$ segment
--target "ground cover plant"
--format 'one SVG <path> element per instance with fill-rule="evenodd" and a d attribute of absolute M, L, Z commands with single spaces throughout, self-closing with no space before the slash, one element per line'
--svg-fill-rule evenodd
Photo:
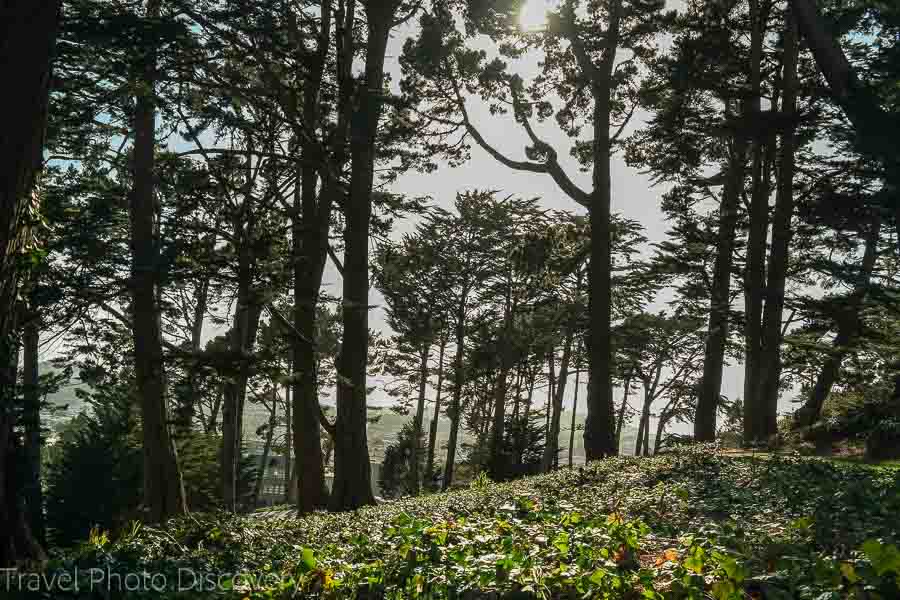
<path fill-rule="evenodd" d="M 649 458 L 615 458 L 498 485 L 480 479 L 470 489 L 399 500 L 346 513 L 318 513 L 299 518 L 291 512 L 272 511 L 248 515 L 200 514 L 178 520 L 164 530 L 136 526 L 114 541 L 98 531 L 79 549 L 53 558 L 44 577 L 80 570 L 80 590 L 24 593 L 25 597 L 80 598 L 94 597 L 241 598 L 705 598 L 728 599 L 759 598 L 896 598 L 900 592 L 900 470 L 793 456 L 727 457 L 701 446 Z M 92 567 L 113 584 L 115 574 L 144 573 L 157 575 L 127 592 L 124 581 L 101 592 L 89 588 Z"/>

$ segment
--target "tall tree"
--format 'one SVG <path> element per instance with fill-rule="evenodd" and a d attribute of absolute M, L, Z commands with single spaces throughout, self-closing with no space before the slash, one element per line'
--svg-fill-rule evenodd
<path fill-rule="evenodd" d="M 369 238 L 372 213 L 375 164 L 378 157 L 376 144 L 384 101 L 385 58 L 390 31 L 417 12 L 418 4 L 404 0 L 360 0 L 366 20 L 365 63 L 362 78 L 356 89 L 356 106 L 350 121 L 349 145 L 350 149 L 351 173 L 348 193 L 343 203 L 344 231 L 343 298 L 342 302 L 343 338 L 337 366 L 339 377 L 337 396 L 337 414 L 334 458 L 335 470 L 329 506 L 333 510 L 346 510 L 373 503 L 366 429 L 366 371 L 368 346 Z M 348 0 L 348 10 L 353 8 L 354 0 Z"/>
<path fill-rule="evenodd" d="M 653 54 L 654 35 L 663 27 L 662 2 L 611 0 L 584 2 L 568 0 L 548 16 L 548 26 L 536 32 L 525 32 L 517 22 L 516 5 L 469 3 L 463 15 L 469 35 L 486 34 L 497 42 L 502 58 L 516 58 L 526 48 L 542 51 L 541 73 L 528 82 L 510 72 L 508 65 L 499 58 L 489 62 L 484 51 L 466 48 L 463 35 L 455 30 L 455 15 L 448 10 L 436 10 L 434 16 L 422 17 L 422 35 L 405 48 L 407 87 L 426 106 L 424 124 L 438 123 L 444 140 L 459 132 L 463 140 L 442 146 L 454 160 L 465 159 L 469 138 L 502 165 L 515 170 L 549 175 L 567 197 L 588 209 L 592 234 L 588 283 L 590 333 L 586 341 L 591 385 L 584 438 L 589 460 L 616 453 L 612 392 L 612 351 L 610 329 L 612 309 L 610 156 L 634 110 L 637 63 Z M 501 152 L 484 137 L 467 110 L 466 95 L 477 91 L 501 113 L 510 107 L 528 142 L 525 161 L 515 160 Z M 584 127 L 590 131 L 589 139 L 576 139 L 572 152 L 585 168 L 593 170 L 590 190 L 580 189 L 562 166 L 557 150 L 537 135 L 531 120 L 536 117 L 539 122 L 554 116 L 562 131 L 576 138 Z M 618 51 L 634 53 L 632 59 L 619 65 L 616 57 Z M 551 87 L 559 101 L 557 106 L 547 98 Z"/>
<path fill-rule="evenodd" d="M 14 318 L 18 285 L 17 256 L 22 250 L 27 234 L 27 213 L 38 202 L 34 191 L 35 179 L 41 167 L 46 114 L 51 78 L 51 64 L 55 47 L 60 5 L 57 0 L 37 3 L 22 0 L 4 0 L 0 5 L 0 55 L 8 57 L 0 67 L 0 76 L 6 82 L 15 82 L 16 92 L 9 97 L 11 104 L 4 113 L 0 136 L 0 156 L 3 172 L 0 194 L 0 341 L 0 567 L 12 566 L 17 560 L 42 558 L 44 553 L 29 529 L 22 506 L 15 466 L 19 450 L 16 434 L 15 393 L 16 370 L 11 358 L 16 343 Z"/>
<path fill-rule="evenodd" d="M 797 109 L 799 44 L 796 21 L 791 10 L 785 12 L 782 40 L 783 48 L 781 98 L 781 113 L 784 117 L 785 128 L 781 133 L 781 143 L 778 160 L 778 186 L 772 224 L 772 242 L 767 272 L 766 299 L 761 335 L 761 355 L 759 367 L 759 403 L 763 406 L 765 419 L 761 432 L 767 437 L 777 433 L 777 403 L 780 386 L 781 362 L 781 346 L 783 338 L 783 312 L 785 304 L 785 289 L 788 272 L 789 257 L 795 201 L 794 183 L 796 139 L 794 122 Z"/>
<path fill-rule="evenodd" d="M 148 45 L 134 66 L 134 75 L 141 84 L 135 97 L 134 124 L 133 187 L 129 196 L 129 216 L 131 224 L 133 338 L 135 347 L 135 369 L 141 405 L 144 466 L 144 497 L 148 522 L 159 523 L 188 510 L 175 447 L 169 429 L 159 301 L 159 272 L 160 258 L 156 224 L 157 204 L 155 193 L 155 85 L 157 78 L 156 50 Z M 149 0 L 145 11 L 148 24 L 160 16 L 159 0 Z"/>

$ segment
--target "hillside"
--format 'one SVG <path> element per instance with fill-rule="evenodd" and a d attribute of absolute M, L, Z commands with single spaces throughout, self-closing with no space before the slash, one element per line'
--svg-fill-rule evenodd
<path fill-rule="evenodd" d="M 285 510 L 244 516 L 197 515 L 173 524 L 166 533 L 144 527 L 111 544 L 102 537 L 52 566 L 50 574 L 97 567 L 107 575 L 145 570 L 156 575 L 166 598 L 207 598 L 216 590 L 225 598 L 276 599 L 314 596 L 324 598 L 541 598 L 652 598 L 781 599 L 896 598 L 900 592 L 900 521 L 900 470 L 828 463 L 817 459 L 726 457 L 698 447 L 648 459 L 619 458 L 504 484 L 481 484 L 465 490 L 393 502 L 348 513 L 316 514 L 298 519 Z M 58 598 L 87 597 L 71 593 L 53 595 Z M 216 575 L 240 573 L 236 580 Z M 112 598 L 138 596 L 113 593 Z"/>

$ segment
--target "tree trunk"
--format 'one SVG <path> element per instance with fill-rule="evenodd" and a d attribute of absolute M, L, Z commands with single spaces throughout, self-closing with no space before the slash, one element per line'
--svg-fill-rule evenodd
<path fill-rule="evenodd" d="M 33 191 L 35 179 L 41 168 L 47 105 L 59 17 L 60 1 L 2 0 L 0 4 L 0 54 L 4 59 L 0 64 L 0 79 L 14 88 L 14 92 L 5 95 L 6 108 L 0 118 L 0 270 L 0 568 L 12 567 L 20 560 L 41 560 L 46 557 L 30 528 L 21 502 L 22 490 L 15 469 L 20 450 L 16 436 L 15 399 L 16 368 L 8 360 L 16 346 L 14 317 L 18 284 L 16 260 L 25 240 L 29 206 L 38 200 Z"/>
<path fill-rule="evenodd" d="M 425 475 L 428 479 L 429 485 L 434 474 L 435 452 L 441 406 L 441 397 L 443 384 L 444 362 L 444 355 L 447 342 L 446 337 L 442 337 L 440 344 L 438 364 L 437 383 L 436 397 L 434 407 L 434 411 L 430 425 L 428 446 Z"/>
<path fill-rule="evenodd" d="M 420 443 L 423 436 L 423 424 L 428 374 L 428 360 L 430 356 L 430 343 L 424 344 L 420 356 L 418 401 L 413 423 L 414 437 L 410 452 L 410 462 L 409 475 L 410 491 L 413 496 L 418 495 L 420 491 L 421 477 L 419 470 L 419 455 Z"/>
<path fill-rule="evenodd" d="M 625 378 L 625 382 L 623 396 L 618 413 L 616 429 L 616 435 L 617 445 L 621 446 L 621 432 L 624 422 L 625 411 L 628 405 L 628 398 L 631 379 L 630 375 Z"/>
<path fill-rule="evenodd" d="M 490 456 L 490 470 L 492 477 L 495 481 L 505 478 L 509 470 L 509 458 L 503 450 L 505 435 L 505 413 L 508 390 L 509 373 L 513 368 L 512 337 L 513 321 L 517 304 L 511 298 L 511 282 L 507 280 L 506 301 L 503 330 L 500 342 L 500 369 L 493 388 L 493 407 Z"/>
<path fill-rule="evenodd" d="M 334 199 L 340 193 L 336 175 L 326 168 L 320 191 L 317 196 L 317 172 L 323 159 L 316 137 L 316 130 L 320 121 L 320 91 L 331 38 L 331 2 L 323 2 L 316 52 L 310 61 L 297 32 L 295 42 L 301 64 L 309 64 L 304 75 L 302 130 L 296 134 L 301 138 L 301 159 L 298 168 L 301 175 L 301 186 L 295 191 L 292 227 L 294 262 L 294 335 L 292 339 L 293 377 L 293 442 L 296 467 L 293 471 L 297 479 L 296 493 L 298 510 L 303 513 L 325 508 L 328 501 L 320 433 L 320 413 L 316 343 L 316 314 L 329 241 L 328 237 Z M 347 136 L 350 87 L 346 71 L 352 59 L 352 49 L 341 47 L 346 31 L 353 28 L 355 11 L 352 1 L 346 12 L 337 15 L 340 52 L 337 58 L 339 98 L 338 116 L 330 167 L 339 173 L 345 162 L 345 145 Z"/>
<path fill-rule="evenodd" d="M 639 424 L 638 434 L 635 447 L 635 456 L 640 456 L 646 443 L 645 441 L 649 434 L 649 422 L 650 406 L 653 400 L 649 382 L 644 379 L 644 397 Z"/>
<path fill-rule="evenodd" d="M 646 422 L 644 434 L 643 445 L 643 456 L 650 456 L 649 447 L 650 425 L 649 419 L 650 417 L 649 411 L 646 417 Z"/>
<path fill-rule="evenodd" d="M 576 368 L 576 375 L 572 413 L 570 428 L 570 435 L 568 453 L 568 465 L 571 469 L 573 465 L 573 458 L 575 438 L 576 419 L 580 381 L 580 369 Z M 576 350 L 576 357 L 580 355 L 580 341 L 579 346 Z M 576 365 L 578 365 L 577 357 L 576 359 Z"/>
<path fill-rule="evenodd" d="M 614 65 L 619 38 L 621 15 L 623 11 L 622 0 L 614 0 L 610 7 L 610 20 L 605 37 L 602 63 L 592 84 L 594 100 L 593 117 L 593 156 L 592 191 L 590 200 L 589 219 L 591 232 L 589 278 L 589 340 L 588 344 L 590 392 L 588 396 L 584 438 L 587 461 L 618 454 L 614 437 L 615 428 L 614 409 L 612 394 L 612 363 L 613 359 L 611 328 L 612 245 L 611 234 L 611 176 L 610 169 L 611 153 L 609 128 L 612 103 Z"/>
<path fill-rule="evenodd" d="M 197 283 L 194 292 L 194 305 L 191 326 L 191 336 L 190 343 L 191 353 L 195 356 L 200 352 L 202 341 L 203 327 L 208 306 L 209 293 L 211 274 L 206 272 Z M 186 387 L 182 392 L 176 415 L 176 433 L 183 435 L 190 432 L 196 415 L 196 403 L 198 394 L 197 385 L 197 368 L 195 364 L 191 364 L 188 368 Z M 215 250 L 217 237 L 216 232 L 219 228 L 222 221 L 217 216 L 213 230 L 205 244 L 205 254 L 209 257 Z"/>
<path fill-rule="evenodd" d="M 451 423 L 448 442 L 446 462 L 442 482 L 442 490 L 448 490 L 451 484 L 455 462 L 455 457 L 460 421 L 461 397 L 464 380 L 463 364 L 465 335 L 465 305 L 466 299 L 462 298 L 457 314 L 455 338 L 456 344 L 456 353 L 454 361 L 454 388 L 448 413 Z"/>
<path fill-rule="evenodd" d="M 759 437 L 762 409 L 760 405 L 759 373 L 762 329 L 761 325 L 765 279 L 765 264 L 768 227 L 768 200 L 769 192 L 763 178 L 763 138 L 755 136 L 750 146 L 751 162 L 751 195 L 744 292 L 746 305 L 744 331 L 745 343 L 745 354 L 744 359 L 745 373 L 744 382 L 745 432 L 755 432 L 753 438 Z M 760 0 L 750 0 L 751 41 L 749 110 L 754 119 L 761 112 L 761 71 L 763 39 L 767 17 L 760 9 Z"/>
<path fill-rule="evenodd" d="M 35 537 L 42 545 L 46 544 L 43 509 L 44 505 L 41 478 L 41 424 L 38 355 L 39 343 L 39 320 L 33 312 L 24 327 L 23 338 L 24 359 L 23 364 L 23 396 L 24 400 L 23 423 L 25 431 L 25 462 L 24 493 L 28 516 L 28 522 Z"/>
<path fill-rule="evenodd" d="M 634 453 L 635 456 L 640 456 L 642 447 L 643 437 L 645 430 L 645 417 L 643 412 L 642 412 L 639 420 L 639 424 L 637 436 Z"/>
<path fill-rule="evenodd" d="M 848 305 L 843 309 L 845 313 L 838 320 L 838 332 L 833 342 L 832 348 L 817 377 L 812 393 L 804 404 L 796 413 L 796 418 L 802 426 L 810 426 L 819 419 L 824 404 L 839 373 L 842 362 L 853 347 L 862 327 L 861 317 L 859 311 L 866 294 L 877 258 L 877 247 L 880 234 L 881 219 L 876 216 L 866 237 L 866 245 L 861 267 L 862 277 L 848 300 Z"/>
<path fill-rule="evenodd" d="M 272 406 L 265 440 L 259 469 L 256 479 L 253 492 L 253 500 L 252 505 L 256 506 L 259 502 L 259 498 L 265 477 L 272 445 L 277 418 L 277 388 L 273 382 L 272 402 Z"/>
<path fill-rule="evenodd" d="M 840 105 L 858 133 L 860 144 L 867 153 L 877 155 L 886 160 L 888 168 L 896 162 L 896 156 L 890 157 L 890 148 L 895 147 L 896 134 L 900 133 L 900 124 L 897 119 L 882 109 L 874 93 L 861 83 L 838 43 L 837 38 L 833 36 L 818 12 L 814 0 L 789 0 L 797 21 L 799 32 L 807 43 L 820 71 L 827 82 L 832 97 Z"/>
<path fill-rule="evenodd" d="M 545 407 L 545 424 L 544 428 L 545 438 L 545 445 L 550 443 L 550 428 L 552 407 L 554 399 L 557 380 L 555 368 L 555 349 L 553 349 L 548 356 L 548 389 Z"/>
<path fill-rule="evenodd" d="M 730 283 L 738 203 L 744 179 L 744 157 L 747 141 L 739 135 L 734 143 L 728 168 L 729 172 L 720 206 L 718 239 L 711 294 L 710 313 L 704 360 L 704 369 L 694 422 L 694 438 L 698 441 L 714 441 L 716 432 L 716 424 L 724 363 L 725 348 L 729 329 Z"/>
<path fill-rule="evenodd" d="M 782 132 L 778 174 L 778 190 L 773 220 L 772 245 L 769 261 L 765 311 L 763 321 L 761 363 L 758 375 L 760 391 L 759 405 L 764 408 L 763 426 L 760 432 L 767 439 L 777 433 L 777 406 L 781 369 L 782 318 L 785 296 L 785 289 L 789 259 L 789 250 L 792 233 L 791 222 L 794 210 L 794 158 L 795 146 L 793 120 L 796 109 L 797 83 L 798 35 L 795 21 L 789 9 L 785 15 L 783 72 L 782 83 L 782 113 L 785 117 L 786 129 Z"/>
<path fill-rule="evenodd" d="M 218 427 L 218 417 L 222 404 L 224 393 L 224 383 L 220 383 L 217 387 L 216 397 L 213 401 L 213 404 L 210 411 L 209 420 L 205 428 L 205 432 L 209 434 L 216 434 Z"/>
<path fill-rule="evenodd" d="M 223 408 L 223 451 L 222 455 L 223 495 L 226 510 L 234 512 L 238 511 L 238 483 L 243 437 L 243 411 L 250 372 L 250 365 L 261 311 L 261 307 L 253 289 L 253 283 L 256 258 L 252 250 L 255 220 L 251 212 L 235 217 L 233 225 L 235 238 L 239 240 L 237 305 L 235 311 L 231 332 L 230 350 L 237 363 L 237 373 L 226 379 Z"/>
<path fill-rule="evenodd" d="M 350 192 L 345 208 L 343 303 L 343 340 L 338 365 L 340 379 L 337 392 L 337 433 L 335 441 L 335 475 L 329 506 L 332 510 L 349 510 L 374 503 L 366 431 L 366 374 L 368 343 L 368 246 L 376 152 L 375 143 L 382 106 L 385 55 L 391 24 L 396 7 L 393 1 L 384 4 L 371 1 L 366 4 L 368 32 L 364 82 L 358 90 L 358 107 L 353 117 L 350 142 L 352 162 Z"/>
<path fill-rule="evenodd" d="M 144 501 L 147 522 L 160 524 L 171 517 L 185 513 L 187 509 L 184 490 L 175 447 L 169 429 L 166 382 L 163 361 L 160 307 L 158 303 L 159 269 L 160 256 L 155 224 L 156 205 L 154 173 L 155 163 L 155 97 L 156 60 L 155 51 L 149 51 L 139 68 L 137 75 L 142 84 L 136 97 L 134 116 L 133 186 L 129 204 L 132 262 L 131 282 L 136 380 L 141 403 L 144 467 Z M 147 8 L 148 17 L 154 18 L 159 16 L 159 0 L 149 0 Z"/>
<path fill-rule="evenodd" d="M 525 407 L 523 413 L 523 427 L 519 429 L 520 432 L 519 437 L 516 441 L 516 464 L 521 464 L 523 459 L 525 442 L 526 431 L 524 427 L 527 427 L 530 421 L 530 416 L 533 399 L 534 389 L 536 381 L 536 369 L 529 369 L 527 376 L 528 378 L 528 392 L 526 398 Z"/>
<path fill-rule="evenodd" d="M 291 482 L 292 466 L 293 432 L 291 387 L 290 383 L 285 383 L 284 388 L 285 420 L 285 441 L 284 464 L 283 482 L 284 492 L 284 502 L 289 504 L 295 501 L 296 494 Z M 289 361 L 288 368 L 288 372 L 293 374 L 292 365 Z"/>
<path fill-rule="evenodd" d="M 659 452 L 661 445 L 662 436 L 665 430 L 665 427 L 668 419 L 662 414 L 661 413 L 657 428 L 654 445 L 653 454 L 657 454 Z"/>
<path fill-rule="evenodd" d="M 558 379 L 553 400 L 549 437 L 545 442 L 544 452 L 542 458 L 542 472 L 548 472 L 558 463 L 560 424 L 563 399 L 569 372 L 569 367 L 573 338 L 572 328 L 568 328 L 564 344 Z"/>

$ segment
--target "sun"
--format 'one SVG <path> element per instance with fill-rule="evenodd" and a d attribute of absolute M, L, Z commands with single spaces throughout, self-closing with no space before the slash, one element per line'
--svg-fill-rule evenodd
<path fill-rule="evenodd" d="M 558 0 L 525 0 L 521 8 L 519 16 L 519 24 L 522 29 L 528 31 L 538 30 L 544 27 L 547 22 L 547 12 L 556 8 L 559 2 Z"/>

